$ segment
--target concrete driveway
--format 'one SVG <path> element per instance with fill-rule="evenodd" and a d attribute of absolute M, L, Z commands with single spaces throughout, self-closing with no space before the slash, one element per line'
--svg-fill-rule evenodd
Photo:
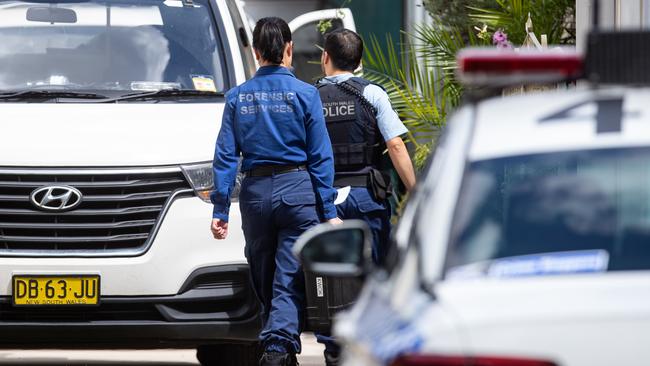
<path fill-rule="evenodd" d="M 34 366 L 78 366 L 82 365 L 89 366 L 194 366 L 199 365 L 195 357 L 195 350 L 93 350 L 89 351 L 85 350 L 1 350 L 0 355 L 0 366 L 23 366 L 27 365 Z M 320 366 L 324 365 L 322 352 L 323 348 L 315 342 L 315 338 L 311 335 L 304 335 L 303 340 L 303 353 L 299 358 L 301 366 Z"/>

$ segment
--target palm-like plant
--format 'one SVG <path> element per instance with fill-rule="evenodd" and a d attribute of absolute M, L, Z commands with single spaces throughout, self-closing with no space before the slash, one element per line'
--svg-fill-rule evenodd
<path fill-rule="evenodd" d="M 462 14 L 452 19 L 469 19 L 469 24 L 452 23 L 446 22 L 444 17 L 433 11 L 434 23 L 417 27 L 413 34 L 405 34 L 403 43 L 398 46 L 389 37 L 387 49 L 382 49 L 376 38 L 371 38 L 364 62 L 365 77 L 385 87 L 394 103 L 394 107 L 410 131 L 410 142 L 416 147 L 415 162 L 417 167 L 421 167 L 424 161 L 446 121 L 449 110 L 459 104 L 462 93 L 462 86 L 456 79 L 456 55 L 463 47 L 488 45 L 492 43 L 491 31 L 504 30 L 512 43 L 521 44 L 525 37 L 524 25 L 530 13 L 535 25 L 535 33 L 547 34 L 549 43 L 570 43 L 573 38 L 571 25 L 565 22 L 575 10 L 574 0 L 488 0 L 472 1 L 464 0 L 459 2 L 471 13 L 467 16 Z M 432 4 L 439 0 L 427 0 L 428 9 L 438 9 L 445 14 L 461 14 L 457 5 L 444 8 L 442 4 Z M 467 6 L 470 2 L 474 7 Z"/>
<path fill-rule="evenodd" d="M 364 61 L 364 77 L 384 87 L 392 100 L 394 108 L 409 130 L 409 141 L 415 148 L 414 162 L 418 169 L 422 166 L 441 130 L 445 123 L 448 99 L 445 95 L 440 76 L 442 75 L 440 68 L 434 67 L 423 58 L 420 52 L 407 51 L 405 45 L 397 46 L 391 38 L 387 38 L 387 48 L 383 49 L 376 37 L 371 37 Z"/>
<path fill-rule="evenodd" d="M 467 9 L 468 6 L 472 6 L 484 9 L 498 9 L 498 7 L 494 0 L 424 0 L 424 5 L 429 13 L 436 19 L 444 20 L 445 25 L 461 30 L 465 34 L 471 31 L 471 26 L 467 27 L 474 22 L 469 17 Z"/>
<path fill-rule="evenodd" d="M 414 161 L 417 169 L 422 167 L 446 122 L 448 112 L 459 104 L 462 92 L 462 87 L 456 78 L 456 54 L 468 44 L 461 31 L 457 28 L 436 23 L 432 25 L 419 26 L 413 34 L 404 34 L 404 42 L 397 46 L 391 38 L 387 39 L 387 48 L 383 49 L 375 36 L 371 37 L 364 61 L 364 77 L 385 87 L 393 102 L 393 106 L 409 130 L 409 141 L 415 148 Z M 468 42 L 474 46 L 486 43 L 471 33 Z"/>
<path fill-rule="evenodd" d="M 481 38 L 473 32 L 464 33 L 462 29 L 449 25 L 445 25 L 439 22 L 432 23 L 434 24 L 416 27 L 415 33 L 411 36 L 419 46 L 415 48 L 414 52 L 421 57 L 427 60 L 426 65 L 441 70 L 444 84 L 445 95 L 453 107 L 459 104 L 462 93 L 462 85 L 456 80 L 456 71 L 457 67 L 456 56 L 460 50 L 468 46 L 484 46 L 490 44 L 490 39 Z"/>

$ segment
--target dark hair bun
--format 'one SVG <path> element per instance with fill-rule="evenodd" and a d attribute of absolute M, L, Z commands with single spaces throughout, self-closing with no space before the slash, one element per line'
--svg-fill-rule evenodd
<path fill-rule="evenodd" d="M 281 64 L 283 59 L 285 46 L 292 40 L 291 32 L 288 24 L 283 19 L 275 17 L 261 18 L 257 23 L 253 33 L 253 47 L 260 53 L 263 60 L 275 64 Z"/>

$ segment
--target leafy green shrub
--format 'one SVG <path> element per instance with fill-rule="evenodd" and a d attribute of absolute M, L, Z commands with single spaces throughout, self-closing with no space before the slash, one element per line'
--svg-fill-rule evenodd
<path fill-rule="evenodd" d="M 376 37 L 370 40 L 364 61 L 364 77 L 382 85 L 387 89 L 396 110 L 410 131 L 409 139 L 415 148 L 414 162 L 417 168 L 421 167 L 445 124 L 450 110 L 459 105 L 464 88 L 456 79 L 456 55 L 463 47 L 492 45 L 492 36 L 498 31 L 505 33 L 510 41 L 519 46 L 525 39 L 525 24 L 530 12 L 536 34 L 547 34 L 549 44 L 569 44 L 575 41 L 573 21 L 575 12 L 575 2 L 571 0 L 425 0 L 425 5 L 434 19 L 432 24 L 418 26 L 413 34 L 406 34 L 398 46 L 392 39 L 388 39 L 388 49 L 382 49 Z"/>
<path fill-rule="evenodd" d="M 530 15 L 536 35 L 547 34 L 549 44 L 575 44 L 575 27 L 573 22 L 575 13 L 575 0 L 494 0 L 490 3 L 496 3 L 496 8 L 491 6 L 483 7 L 473 4 L 466 6 L 469 11 L 468 18 L 476 24 L 486 24 L 494 31 L 501 29 L 508 35 L 509 40 L 518 45 L 523 43 L 526 36 L 524 25 Z M 480 3 L 485 1 L 477 1 Z M 435 0 L 429 2 L 436 2 Z"/>

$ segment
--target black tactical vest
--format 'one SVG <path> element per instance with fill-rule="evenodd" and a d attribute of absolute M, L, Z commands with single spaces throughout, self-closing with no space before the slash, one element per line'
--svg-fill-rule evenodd
<path fill-rule="evenodd" d="M 333 148 L 336 176 L 365 175 L 372 169 L 380 169 L 380 162 L 382 154 L 385 149 L 385 143 L 380 132 L 377 121 L 377 110 L 363 95 L 363 90 L 371 83 L 361 78 L 353 77 L 346 81 L 338 84 L 330 83 L 325 84 L 321 83 L 318 87 L 323 105 L 325 120 Z"/>

